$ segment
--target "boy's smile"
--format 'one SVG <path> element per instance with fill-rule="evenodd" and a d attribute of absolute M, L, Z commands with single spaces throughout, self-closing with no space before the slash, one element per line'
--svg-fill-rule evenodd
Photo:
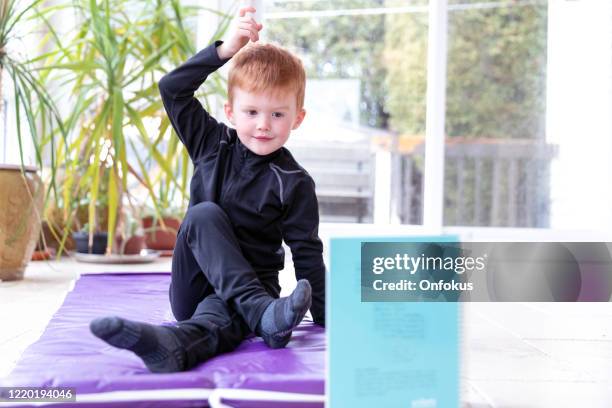
<path fill-rule="evenodd" d="M 224 107 L 227 118 L 235 127 L 240 141 L 252 152 L 258 155 L 267 155 L 281 148 L 287 141 L 291 131 L 299 127 L 304 118 L 306 112 L 301 108 L 298 112 L 295 94 L 284 91 L 259 93 L 255 92 L 248 92 L 239 87 L 235 87 L 232 91 L 233 95 L 233 104 L 226 103 Z"/>

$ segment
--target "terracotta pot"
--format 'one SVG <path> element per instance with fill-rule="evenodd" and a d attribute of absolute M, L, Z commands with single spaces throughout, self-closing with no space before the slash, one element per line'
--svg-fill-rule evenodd
<path fill-rule="evenodd" d="M 43 185 L 35 167 L 26 167 L 23 175 L 20 166 L 10 165 L 0 165 L 0 280 L 18 280 L 23 279 L 25 268 L 31 258 L 40 234 L 44 192 Z"/>
<path fill-rule="evenodd" d="M 136 235 L 129 238 L 126 243 L 124 250 L 124 254 L 129 255 L 140 254 L 141 250 L 146 248 L 145 237 L 140 235 Z"/>
<path fill-rule="evenodd" d="M 45 249 L 41 250 L 35 250 L 32 255 L 31 260 L 32 261 L 36 261 L 49 260 L 53 255 L 52 249 L 48 249 L 44 250 Z"/>
<path fill-rule="evenodd" d="M 140 254 L 141 250 L 146 248 L 145 237 L 141 235 L 133 235 L 127 239 L 124 245 L 122 236 L 117 236 L 115 240 L 115 247 L 117 252 L 121 254 L 128 255 L 135 255 Z"/>
<path fill-rule="evenodd" d="M 166 229 L 163 229 L 159 220 L 149 216 L 142 219 L 143 227 L 145 231 L 145 241 L 147 248 L 157 250 L 164 251 L 173 250 L 175 245 L 177 235 L 181 222 L 181 220 L 175 217 L 163 217 L 163 219 Z"/>

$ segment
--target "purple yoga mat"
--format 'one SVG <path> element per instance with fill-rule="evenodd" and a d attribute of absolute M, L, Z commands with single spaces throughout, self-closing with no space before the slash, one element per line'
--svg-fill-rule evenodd
<path fill-rule="evenodd" d="M 131 406 L 199 407 L 208 406 L 205 394 L 219 388 L 226 389 L 260 390 L 323 396 L 324 392 L 326 343 L 323 329 L 309 322 L 303 322 L 294 332 L 292 340 L 285 349 L 274 350 L 267 348 L 260 338 L 251 338 L 245 341 L 233 352 L 215 357 L 188 372 L 169 374 L 151 374 L 140 359 L 130 352 L 108 346 L 89 332 L 88 323 L 95 317 L 113 315 L 152 323 L 173 322 L 168 299 L 168 287 L 170 278 L 169 274 L 105 274 L 82 276 L 51 320 L 40 339 L 25 351 L 4 386 L 76 387 L 77 398 L 96 394 L 103 399 L 98 405 L 90 398 L 83 398 L 84 406 Z M 135 399 L 133 391 L 180 390 L 163 402 L 151 392 L 140 394 L 140 401 L 111 401 L 118 395 L 112 391 L 130 391 L 122 395 Z M 322 406 L 322 403 L 280 403 L 239 401 L 226 403 L 231 407 Z M 188 397 L 187 389 L 201 389 L 204 397 Z"/>

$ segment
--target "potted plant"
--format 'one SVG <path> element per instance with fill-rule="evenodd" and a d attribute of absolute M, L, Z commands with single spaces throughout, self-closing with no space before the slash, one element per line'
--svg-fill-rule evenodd
<path fill-rule="evenodd" d="M 132 217 L 128 217 L 126 223 L 126 235 L 118 237 L 119 241 L 118 240 L 119 254 L 132 255 L 140 254 L 142 250 L 146 247 L 143 229 L 140 220 Z"/>
<path fill-rule="evenodd" d="M 145 234 L 145 243 L 147 248 L 161 251 L 163 256 L 171 256 L 175 245 L 176 239 L 182 218 L 178 213 L 173 214 L 167 211 L 160 217 L 158 217 L 154 214 L 144 217 L 142 221 L 143 227 Z"/>
<path fill-rule="evenodd" d="M 94 234 L 94 217 L 101 189 L 106 188 L 108 201 L 108 213 L 106 229 L 108 233 L 106 253 L 117 252 L 113 245 L 121 223 L 121 213 L 128 199 L 128 191 L 141 189 L 144 195 L 156 196 L 154 180 L 148 174 L 154 165 L 163 162 L 165 143 L 163 139 L 155 138 L 161 119 L 163 108 L 157 89 L 157 82 L 169 66 L 173 67 L 184 61 L 195 51 L 191 40 L 193 36 L 185 26 L 185 16 L 194 15 L 198 8 L 182 6 L 180 0 L 73 0 L 74 9 L 78 16 L 79 26 L 72 37 L 50 56 L 45 66 L 54 71 L 63 70 L 63 75 L 57 79 L 72 87 L 69 92 L 74 103 L 72 111 L 65 122 L 71 138 L 60 147 L 64 177 L 60 187 L 63 204 L 68 212 L 74 211 L 74 199 L 86 200 L 89 207 L 88 216 L 89 234 Z M 173 168 L 162 165 L 160 172 L 173 175 Z M 157 199 L 154 205 L 156 215 L 164 210 Z M 65 229 L 71 230 L 70 220 L 75 218 L 68 213 Z M 99 168 L 104 168 L 108 177 L 105 181 Z"/>
<path fill-rule="evenodd" d="M 91 230 L 87 224 L 84 224 L 82 229 L 72 234 L 73 239 L 76 247 L 76 251 L 80 253 L 101 254 L 105 254 L 107 243 L 108 233 L 94 229 L 94 235 L 89 234 Z"/>
<path fill-rule="evenodd" d="M 134 197 L 128 196 L 128 206 L 126 206 L 121 217 L 121 221 L 119 226 L 118 233 L 115 237 L 116 243 L 116 253 L 123 255 L 136 255 L 141 254 L 142 250 L 146 248 L 145 241 L 144 231 L 142 227 L 142 215 L 144 206 L 136 203 Z"/>
<path fill-rule="evenodd" d="M 153 171 L 148 176 L 151 183 L 155 188 L 150 191 L 150 200 L 152 207 L 142 221 L 146 240 L 146 244 L 148 248 L 162 251 L 162 255 L 171 255 L 174 248 L 179 227 L 189 201 L 188 186 L 191 169 L 191 162 L 189 156 L 171 127 L 167 116 L 163 115 L 160 119 L 160 125 L 157 137 L 151 147 L 151 156 L 155 158 Z M 159 147 L 162 141 L 166 141 L 165 150 Z"/>
<path fill-rule="evenodd" d="M 43 0 L 26 1 L 4 0 L 0 2 L 0 117 L 7 117 L 4 113 L 4 101 L 9 100 L 14 104 L 15 118 L 15 134 L 1 135 L 20 146 L 20 165 L 0 164 L 0 248 L 0 280 L 15 280 L 23 278 L 25 268 L 32 255 L 40 234 L 41 216 L 44 198 L 44 188 L 40 174 L 43 168 L 42 153 L 49 144 L 53 144 L 57 128 L 61 135 L 65 135 L 60 115 L 47 89 L 48 82 L 46 76 L 37 71 L 38 55 L 27 58 L 14 42 L 16 36 L 18 44 L 25 34 L 39 29 L 49 16 L 53 9 L 41 7 Z M 24 143 L 31 139 L 35 151 L 36 165 L 30 166 L 25 164 L 23 149 Z M 3 81 L 8 79 L 12 86 L 14 95 L 5 97 L 2 86 Z M 54 149 L 51 149 L 51 161 L 54 161 Z"/>

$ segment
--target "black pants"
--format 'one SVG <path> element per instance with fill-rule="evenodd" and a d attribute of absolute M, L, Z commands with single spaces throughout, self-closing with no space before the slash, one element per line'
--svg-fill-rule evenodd
<path fill-rule="evenodd" d="M 255 331 L 263 313 L 267 307 L 279 294 L 278 272 L 257 273 L 243 255 L 229 219 L 225 213 L 217 204 L 210 202 L 203 202 L 189 208 L 179 231 L 172 261 L 172 276 L 169 292 L 172 311 L 178 322 L 176 332 L 187 351 L 187 369 L 215 355 L 233 350 L 239 345 L 246 336 Z"/>

